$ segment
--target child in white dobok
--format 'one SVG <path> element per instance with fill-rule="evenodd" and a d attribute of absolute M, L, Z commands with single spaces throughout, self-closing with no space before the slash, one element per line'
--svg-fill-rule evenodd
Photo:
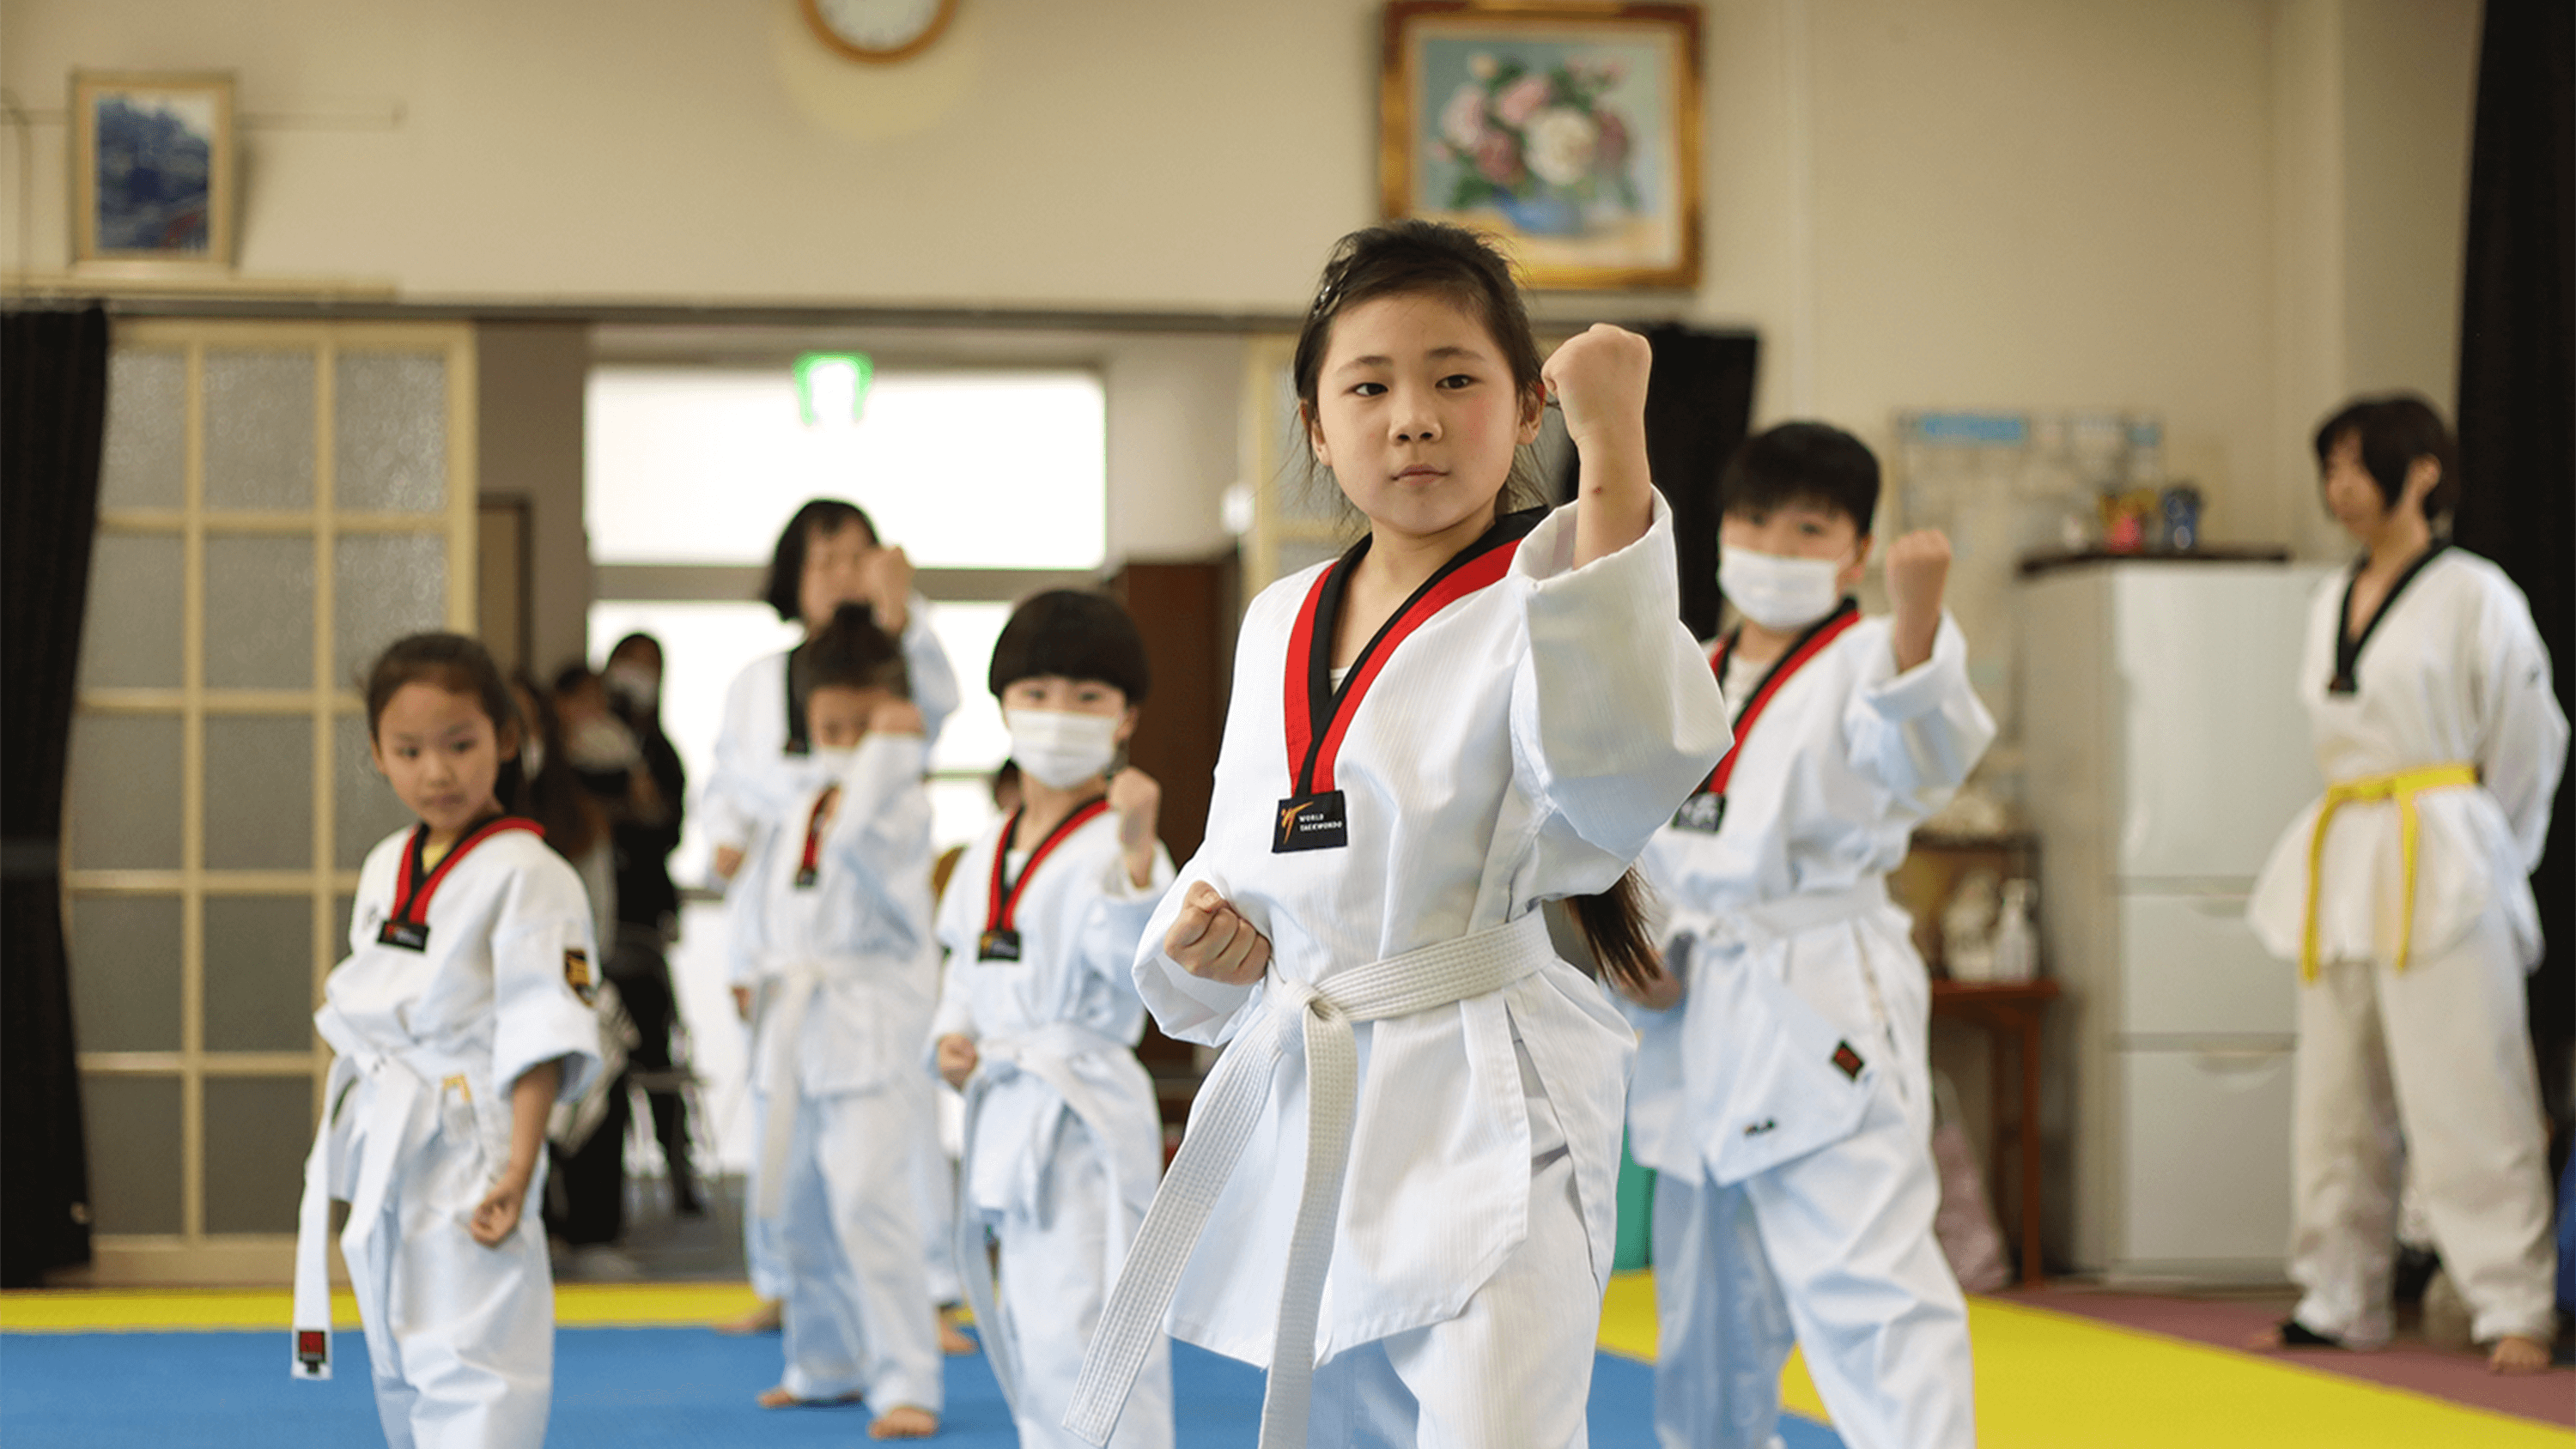
<path fill-rule="evenodd" d="M 1135 973 L 1144 1000 L 1167 1033 L 1224 1046 L 1097 1333 L 1069 1425 L 1088 1442 L 1106 1441 L 1131 1378 L 1165 1332 L 1270 1369 L 1261 1443 L 1580 1445 L 1601 1299 L 1613 1250 L 1621 1100 L 1634 1036 L 1598 985 L 1555 955 L 1540 905 L 1568 897 L 1606 970 L 1637 975 L 1652 965 L 1629 863 L 1725 747 L 1726 725 L 1714 681 L 1678 617 L 1670 515 L 1648 480 L 1642 416 L 1650 349 L 1633 333 L 1595 326 L 1542 362 L 1505 262 L 1473 232 L 1408 220 L 1345 237 L 1328 265 L 1299 341 L 1293 373 L 1309 448 L 1371 528 L 1341 559 L 1279 580 L 1245 615 L 1205 842 L 1149 925 Z M 1580 458 L 1580 501 L 1550 516 L 1506 489 L 1553 393 Z"/>
<path fill-rule="evenodd" d="M 922 783 L 926 752 L 919 711 L 903 697 L 904 665 L 893 641 L 857 610 L 844 610 L 798 652 L 795 685 L 804 704 L 814 758 L 828 777 L 747 862 L 736 892 L 735 983 L 757 997 L 752 1073 L 763 1127 L 752 1214 L 782 1259 L 785 1375 L 762 1405 L 864 1399 L 875 1413 L 868 1432 L 877 1439 L 923 1437 L 936 1431 L 944 1393 L 937 1320 L 927 1287 L 912 1171 L 930 1122 L 929 1083 L 916 1065 L 934 1005 L 929 803 Z"/>
<path fill-rule="evenodd" d="M 1734 749 L 1649 846 L 1643 865 L 1669 908 L 1662 977 L 1638 996 L 1641 1052 L 1630 1096 L 1631 1153 L 1657 1174 L 1652 1240 L 1659 1322 L 1655 1420 L 1664 1449 L 1754 1449 L 1774 1441 L 1781 1370 L 1795 1341 L 1844 1441 L 1855 1449 L 1953 1449 L 1975 1439 L 1965 1302 L 1931 1232 L 1939 1189 L 1929 1149 L 1928 976 L 1884 884 L 1917 822 L 1945 802 L 1991 742 L 1996 726 L 1968 684 L 1963 636 L 1941 609 L 1949 546 L 1937 531 L 1899 537 L 1886 554 L 1893 617 L 1863 619 L 1849 593 L 1865 570 L 1880 469 L 1865 444 L 1824 423 L 1785 423 L 1748 440 L 1721 479 L 1720 586 L 1741 620 L 1710 656 L 1734 715 Z"/>
<path fill-rule="evenodd" d="M 2544 1120 L 2527 1026 L 2524 976 L 2543 956 L 2530 876 L 2541 857 L 2570 734 L 2552 689 L 2551 664 L 2522 594 L 2497 566 L 2437 539 L 2431 525 L 2459 492 L 2449 429 L 2419 397 L 2361 398 L 2326 421 L 2313 438 L 2326 506 L 2366 551 L 2347 577 L 2326 581 L 2315 596 L 2298 686 L 2328 791 L 2287 829 L 2257 884 L 2248 917 L 2268 950 L 2302 967 L 2293 1123 L 2293 1277 L 2304 1293 L 2293 1314 L 2256 1346 L 2373 1348 L 2387 1341 L 2400 1166 L 2398 1143 L 2442 1261 L 2497 1372 L 2544 1370 L 2554 1329 L 2552 1236 Z"/>
<path fill-rule="evenodd" d="M 912 588 L 913 570 L 902 548 L 883 543 L 867 513 L 843 499 L 816 498 L 800 506 L 777 538 L 761 596 L 782 621 L 801 624 L 809 641 L 845 607 L 856 606 L 901 645 L 910 700 L 922 714 L 925 745 L 933 745 L 960 698 L 953 670 L 928 621 L 925 603 Z M 730 684 L 698 815 L 714 846 L 717 877 L 731 883 L 747 854 L 758 850 L 828 780 L 813 758 L 793 666 L 805 643 L 746 665 Z M 955 1302 L 960 1291 L 949 1258 L 953 1176 L 936 1140 L 935 1103 L 914 1165 L 916 1206 L 924 1226 L 929 1289 L 937 1303 Z M 775 1329 L 785 1289 L 775 1247 L 762 1235 L 758 1219 L 746 1217 L 746 1257 L 759 1308 L 720 1327 L 732 1333 Z M 943 1340 L 953 1352 L 972 1347 L 943 1328 Z"/>
<path fill-rule="evenodd" d="M 353 906 L 350 956 L 330 974 L 315 1025 L 334 1052 L 323 1120 L 308 1162 L 296 1250 L 293 1372 L 306 1379 L 330 1377 L 329 1213 L 335 1198 L 352 1205 L 340 1239 L 361 1313 L 381 1424 L 394 1449 L 539 1449 L 549 1420 L 553 1339 L 551 1281 L 545 1233 L 528 1200 L 543 1189 L 543 1136 L 550 1107 L 581 1095 L 602 1064 L 594 1001 L 597 957 L 589 905 L 575 870 L 545 845 L 534 822 L 504 815 L 498 799 L 513 793 L 523 731 L 506 681 L 482 646 L 462 636 L 431 633 L 396 642 L 372 668 L 365 690 L 372 760 L 419 822 L 381 842 L 366 856 Z"/>
<path fill-rule="evenodd" d="M 996 642 L 989 674 L 1021 771 L 1022 804 L 966 849 L 940 911 L 939 936 L 950 963 L 934 1032 L 936 1068 L 967 1094 L 966 1153 L 958 1260 L 993 1369 L 1011 1406 L 1022 1446 L 1073 1446 L 1063 1424 L 1088 1342 L 1160 1177 L 1162 1126 L 1153 1083 L 1134 1054 L 1146 1014 L 1130 975 L 1144 927 L 1174 874 L 1155 832 L 1160 786 L 1137 769 L 1115 767 L 1150 683 L 1144 643 L 1123 607 L 1103 594 L 1054 590 L 1020 604 Z M 1112 1442 L 1121 1449 L 1168 1449 L 1174 1439 L 1167 1352 L 1156 1350 Z M 998 1251 L 999 1303 L 984 1254 L 988 1227 Z"/>

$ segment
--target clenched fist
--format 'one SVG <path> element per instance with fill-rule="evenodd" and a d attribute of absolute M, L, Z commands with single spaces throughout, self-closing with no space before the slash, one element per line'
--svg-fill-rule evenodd
<path fill-rule="evenodd" d="M 1886 549 L 1885 572 L 1893 613 L 1891 636 L 1899 672 L 1917 667 L 1931 657 L 1939 623 L 1946 577 L 1952 555 L 1949 541 L 1938 529 L 1925 529 L 1901 535 Z"/>
<path fill-rule="evenodd" d="M 1122 854 L 1131 884 L 1140 890 L 1152 884 L 1160 795 L 1159 783 L 1140 770 L 1128 766 L 1110 777 L 1107 794 L 1108 805 L 1118 817 Z"/>
<path fill-rule="evenodd" d="M 1270 943 L 1213 887 L 1202 881 L 1190 885 L 1181 910 L 1163 942 L 1165 953 L 1191 975 L 1229 985 L 1248 985 L 1260 980 L 1270 959 Z"/>
<path fill-rule="evenodd" d="M 962 1089 L 975 1070 L 979 1060 L 979 1054 L 973 1039 L 962 1034 L 950 1033 L 939 1038 L 935 1048 L 936 1065 L 940 1075 L 950 1086 Z"/>

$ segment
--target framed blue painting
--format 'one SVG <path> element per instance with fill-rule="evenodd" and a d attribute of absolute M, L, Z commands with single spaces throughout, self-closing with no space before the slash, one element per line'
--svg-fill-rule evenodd
<path fill-rule="evenodd" d="M 1700 274 L 1700 10 L 1696 4 L 1474 4 L 1459 0 L 1397 0 L 1386 7 L 1381 95 L 1381 189 L 1385 215 L 1457 221 L 1505 240 L 1531 286 L 1566 289 L 1689 288 Z"/>
<path fill-rule="evenodd" d="M 192 270 L 229 267 L 233 256 L 235 169 L 232 76 L 218 73 L 74 73 L 71 88 L 72 257 L 75 263 L 157 264 Z"/>

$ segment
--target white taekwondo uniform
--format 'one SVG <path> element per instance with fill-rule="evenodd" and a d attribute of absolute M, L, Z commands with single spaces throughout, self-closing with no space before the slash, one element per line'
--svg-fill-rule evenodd
<path fill-rule="evenodd" d="M 1670 511 L 1658 495 L 1642 539 L 1575 569 L 1575 510 L 1515 515 L 1452 560 L 1385 628 L 1337 688 L 1329 683 L 1339 587 L 1357 553 L 1273 584 L 1246 612 L 1205 843 L 1146 927 L 1135 978 L 1163 1030 L 1187 1040 L 1226 1044 L 1097 1336 L 1072 1423 L 1092 1443 L 1105 1439 L 1127 1373 L 1167 1321 L 1172 1335 L 1271 1369 L 1263 1442 L 1275 1449 L 1301 1440 L 1312 1373 L 1312 1443 L 1581 1444 L 1599 1298 L 1612 1266 L 1621 1109 L 1634 1035 L 1595 983 L 1548 948 L 1541 902 L 1608 890 L 1726 745 L 1728 723 L 1704 658 L 1679 622 Z M 1190 882 L 1207 881 L 1272 942 L 1272 964 L 1252 986 L 1192 978 L 1159 949 Z"/>
<path fill-rule="evenodd" d="M 1887 619 L 1861 619 L 1848 599 L 1765 670 L 1728 679 L 1736 752 L 1655 838 L 1642 862 L 1671 916 L 1660 934 L 1685 996 L 1667 1013 L 1626 1006 L 1642 1030 L 1629 1114 L 1631 1155 L 1657 1173 L 1653 1244 L 1658 1306 L 1657 1434 L 1665 1449 L 1753 1448 L 1773 1441 L 1780 1375 L 1795 1336 L 1839 1434 L 1855 1449 L 1946 1449 L 1974 1442 L 1965 1302 L 1931 1232 L 1939 1189 L 1929 1151 L 1928 976 L 1883 879 L 1905 857 L 1913 825 L 1947 800 L 1994 738 L 1995 724 L 1967 681 L 1964 637 L 1945 615 L 1929 661 L 1898 674 Z"/>
<path fill-rule="evenodd" d="M 698 818 L 715 845 L 743 850 L 747 860 L 784 819 L 826 783 L 806 752 L 804 725 L 788 690 L 792 649 L 755 660 L 738 673 L 728 689 L 711 770 L 699 797 Z M 924 739 L 935 746 L 941 728 L 961 702 L 954 670 L 928 621 L 929 603 L 917 594 L 911 598 L 901 644 L 911 699 L 924 716 Z M 914 1167 L 916 1200 L 925 1230 L 924 1255 L 934 1302 L 954 1302 L 960 1296 L 949 1247 L 954 1195 L 951 1168 L 934 1138 L 921 1149 Z M 746 1213 L 746 1255 L 753 1288 L 764 1301 L 780 1301 L 786 1290 L 772 1251 Z M 762 1135 L 755 1110 L 754 1135 Z M 746 1185 L 756 1195 L 757 1179 Z"/>
<path fill-rule="evenodd" d="M 513 1084 L 535 1066 L 562 1061 L 558 1101 L 578 1098 L 601 1067 L 595 1000 L 598 956 L 580 879 L 529 821 L 501 816 L 472 828 L 427 870 L 417 853 L 427 827 L 406 828 L 378 844 L 364 861 L 354 902 L 349 955 L 328 977 L 316 1027 L 335 1052 L 326 1092 L 327 1111 L 308 1160 L 297 1251 L 293 1372 L 300 1377 L 330 1377 L 328 1226 L 333 1199 L 353 1204 L 340 1239 L 364 1326 L 380 1419 L 394 1449 L 538 1449 L 549 1419 L 553 1339 L 551 1278 L 540 1212 L 546 1157 L 539 1151 L 516 1230 L 488 1249 L 469 1236 L 470 1217 L 510 1158 Z"/>
<path fill-rule="evenodd" d="M 752 1212 L 785 1277 L 783 1386 L 803 1400 L 863 1395 L 878 1412 L 903 1404 L 940 1412 L 943 1382 L 936 1318 L 925 1280 L 914 1169 L 921 1141 L 934 1133 L 929 1086 L 916 1066 L 936 998 L 929 877 L 930 807 L 921 782 L 926 748 L 920 736 L 869 734 L 857 748 L 843 777 L 802 804 L 744 867 L 733 936 L 737 984 L 753 985 L 757 999 L 751 1073 L 763 1130 Z M 819 809 L 833 788 L 839 795 L 828 822 Z"/>
<path fill-rule="evenodd" d="M 1097 799 L 1069 817 L 1048 842 L 995 859 L 1017 824 L 1016 814 L 987 829 L 962 857 L 940 911 L 939 936 L 950 963 L 931 1041 L 955 1034 L 976 1039 L 980 1066 L 969 1082 L 959 1266 L 1025 1447 L 1076 1445 L 1062 1425 L 1090 1336 L 1161 1175 L 1163 1126 L 1153 1084 L 1134 1054 L 1146 1014 L 1131 975 L 1143 928 L 1173 876 L 1171 861 L 1157 844 L 1151 885 L 1137 889 L 1128 878 L 1115 813 Z M 1112 1442 L 1121 1449 L 1168 1449 L 1174 1438 L 1167 1351 L 1153 1356 Z M 999 1247 L 999 1304 L 981 1281 L 987 1225 Z"/>
<path fill-rule="evenodd" d="M 2440 545 L 2393 589 L 2358 639 L 2345 638 L 2348 580 L 2326 580 L 2315 594 L 2298 686 L 2329 793 L 2290 823 L 2257 884 L 2248 919 L 2273 954 L 2305 964 L 2295 1082 L 2291 1275 L 2305 1291 L 2294 1320 L 2356 1348 L 2382 1344 L 2390 1335 L 2390 1261 L 2398 1199 L 2398 1138 L 2444 1265 L 2472 1312 L 2474 1335 L 2551 1337 L 2553 1249 L 2542 1113 L 2526 1022 L 2524 973 L 2542 958 L 2539 922 L 2528 879 L 2541 857 L 2568 745 L 2568 724 L 2552 692 L 2551 664 L 2520 590 L 2488 559 Z"/>

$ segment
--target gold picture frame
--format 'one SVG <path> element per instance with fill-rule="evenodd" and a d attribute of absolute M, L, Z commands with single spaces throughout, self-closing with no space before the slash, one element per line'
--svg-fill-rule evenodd
<path fill-rule="evenodd" d="M 233 266 L 237 202 L 233 75 L 221 72 L 73 72 L 70 85 L 72 259 L 76 267 L 135 275 L 190 275 L 229 270 Z"/>
<path fill-rule="evenodd" d="M 1533 288 L 1616 290 L 1696 287 L 1701 274 L 1701 13 L 1696 3 L 1470 3 L 1466 0 L 1393 0 L 1384 13 L 1380 148 L 1381 202 L 1386 218 L 1423 217 L 1471 226 L 1501 237 Z"/>

